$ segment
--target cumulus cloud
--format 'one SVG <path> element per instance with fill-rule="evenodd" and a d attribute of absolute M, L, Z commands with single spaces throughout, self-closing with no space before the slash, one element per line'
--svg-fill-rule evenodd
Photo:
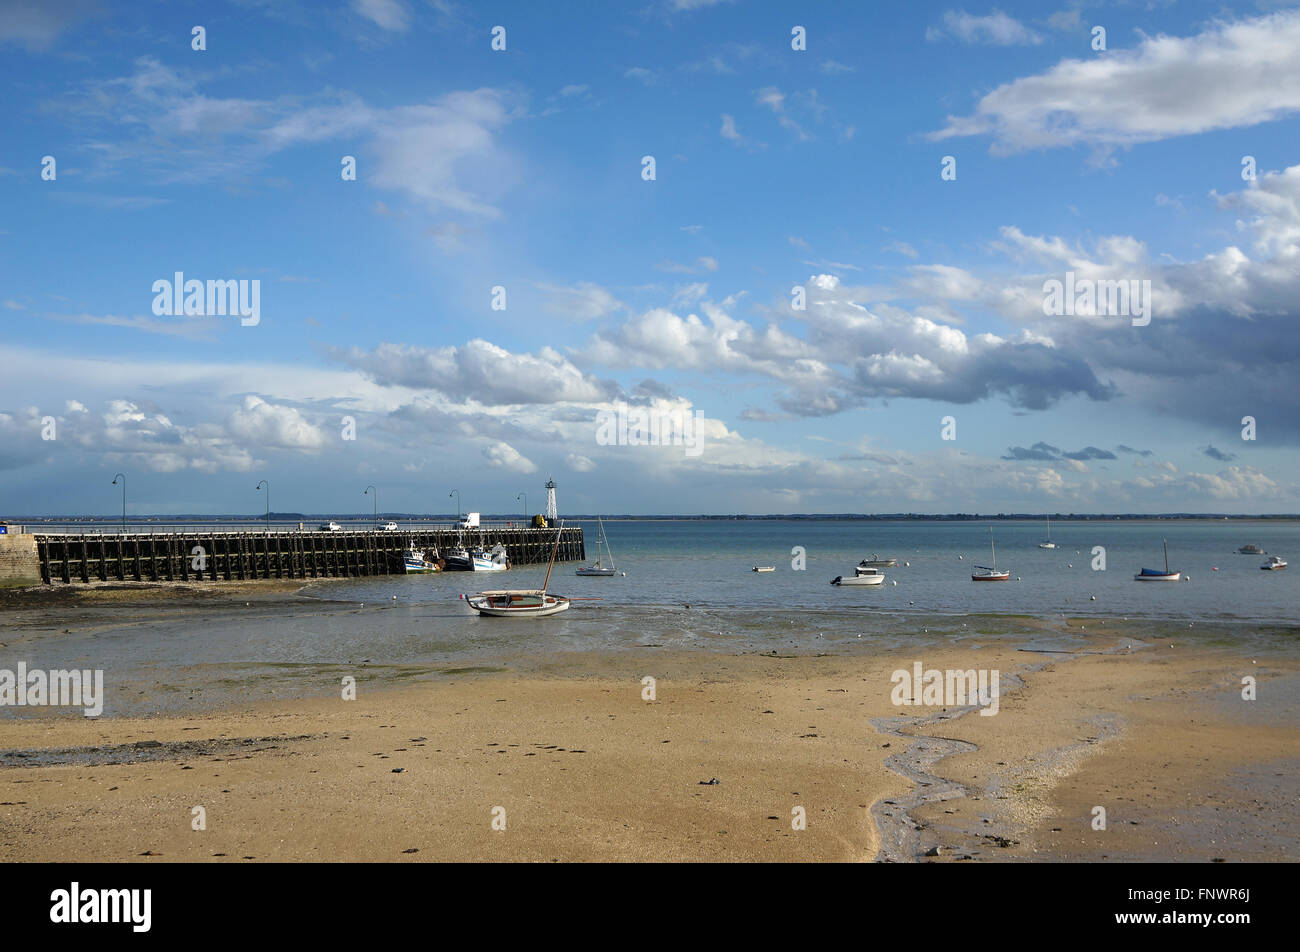
<path fill-rule="evenodd" d="M 982 97 L 969 117 L 950 116 L 945 127 L 930 136 L 935 140 L 989 134 L 995 155 L 1082 144 L 1114 148 L 1221 129 L 1242 128 L 1300 112 L 1300 10 L 1287 10 L 1260 17 L 1215 23 L 1191 37 L 1144 36 L 1135 48 L 1113 50 L 1102 56 L 1063 60 L 1045 72 L 1003 84 Z"/>
<path fill-rule="evenodd" d="M 229 433 L 235 438 L 259 447 L 301 450 L 315 450 L 320 448 L 325 441 L 322 431 L 306 419 L 298 409 L 290 406 L 277 406 L 252 394 L 244 398 L 243 407 L 232 414 L 228 422 Z"/>
<path fill-rule="evenodd" d="M 519 473 L 533 473 L 538 469 L 535 464 L 523 456 L 508 443 L 499 441 L 483 446 L 482 455 L 492 466 Z"/>
<path fill-rule="evenodd" d="M 453 346 L 433 349 L 385 343 L 368 352 L 355 348 L 333 351 L 332 357 L 367 374 L 379 384 L 437 391 L 456 401 L 471 399 L 488 406 L 569 402 L 596 402 L 616 397 L 618 387 L 580 371 L 573 363 L 549 347 L 534 354 L 516 354 L 478 338 L 460 347 Z"/>

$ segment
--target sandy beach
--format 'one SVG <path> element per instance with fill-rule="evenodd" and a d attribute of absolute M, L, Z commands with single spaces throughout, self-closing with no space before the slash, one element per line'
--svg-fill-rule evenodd
<path fill-rule="evenodd" d="M 1068 655 L 1032 651 L 998 638 L 914 651 L 734 655 L 655 648 L 636 653 L 564 652 L 526 666 L 504 657 L 499 664 L 434 670 L 432 679 L 398 686 L 357 676 L 356 700 L 319 696 L 175 716 L 87 719 L 67 713 L 0 719 L 0 855 L 5 861 L 703 861 L 1296 860 L 1296 681 L 1300 667 L 1290 656 L 1251 659 L 1229 644 L 1160 642 L 1130 649 L 1141 625 L 1096 632 L 1089 647 Z M 951 707 L 899 707 L 891 701 L 891 673 L 920 661 L 926 668 L 998 670 L 1004 678 L 996 716 Z M 1257 676 L 1259 700 L 1239 699 L 1244 675 Z M 916 766 L 930 744 L 944 755 L 933 766 Z M 1097 806 L 1106 808 L 1106 829 L 1094 829 Z M 207 829 L 194 830 L 195 807 L 202 807 Z M 654 677 L 654 700 L 643 699 L 645 677 Z"/>

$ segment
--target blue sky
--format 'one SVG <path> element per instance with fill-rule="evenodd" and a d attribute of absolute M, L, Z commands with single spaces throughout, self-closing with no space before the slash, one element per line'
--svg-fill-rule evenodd
<path fill-rule="evenodd" d="M 112 512 L 114 472 L 129 473 L 132 512 L 258 512 L 257 481 L 271 479 L 276 510 L 359 512 L 370 483 L 390 511 L 449 511 L 455 487 L 466 509 L 507 512 L 523 490 L 537 509 L 548 474 L 560 484 L 561 509 L 586 512 L 1047 511 L 1296 511 L 1300 270 L 1300 14 L 1293 6 L 1201 4 L 814 5 L 812 12 L 751 0 L 528 4 L 361 0 L 338 3 L 0 3 L 0 66 L 5 84 L 0 153 L 0 507 L 10 514 Z M 260 319 L 154 314 L 154 281 L 185 278 L 260 281 Z M 1151 323 L 1113 314 L 1045 315 L 1043 285 L 1072 271 L 1085 280 L 1150 281 Z M 699 418 L 701 448 L 599 444 L 596 415 L 622 405 L 665 419 Z M 340 176 L 343 156 L 356 157 L 356 181 Z M 807 309 L 792 309 L 792 287 L 806 288 Z M 505 27 L 505 51 L 491 49 L 493 26 Z M 1256 439 L 1242 439 L 1242 417 L 1256 418 Z M 791 49 L 793 27 L 804 27 L 807 49 Z M 956 159 L 956 178 L 940 178 L 943 157 Z"/>

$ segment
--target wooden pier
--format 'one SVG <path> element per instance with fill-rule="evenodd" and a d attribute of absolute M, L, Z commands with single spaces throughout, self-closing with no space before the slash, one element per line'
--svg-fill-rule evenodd
<path fill-rule="evenodd" d="M 403 556 L 408 547 L 444 553 L 457 546 L 488 549 L 502 543 L 513 566 L 548 562 L 556 541 L 557 529 L 487 527 L 480 529 L 418 529 L 394 531 L 182 531 L 159 533 L 34 534 L 40 577 L 44 583 L 88 583 L 94 581 L 134 581 L 175 582 L 225 580 L 344 578 L 405 573 Z M 586 560 L 582 528 L 563 528 L 556 561 Z"/>

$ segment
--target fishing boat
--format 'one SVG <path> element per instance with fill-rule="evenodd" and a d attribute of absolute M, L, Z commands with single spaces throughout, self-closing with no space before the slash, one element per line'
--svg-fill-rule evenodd
<path fill-rule="evenodd" d="M 1050 514 L 1047 517 L 1047 539 L 1043 542 L 1039 543 L 1039 548 L 1044 549 L 1053 549 L 1057 548 L 1057 545 L 1051 541 L 1050 532 Z"/>
<path fill-rule="evenodd" d="M 1263 570 L 1272 571 L 1286 569 L 1288 564 L 1284 559 L 1278 556 L 1270 556 L 1267 562 L 1259 567 Z"/>
<path fill-rule="evenodd" d="M 1135 581 L 1180 581 L 1182 572 L 1176 571 L 1170 571 L 1168 566 L 1167 541 L 1163 540 L 1164 544 L 1165 570 L 1163 572 L 1142 567 L 1139 574 L 1134 576 Z"/>
<path fill-rule="evenodd" d="M 999 571 L 996 566 L 996 552 L 992 530 L 990 526 L 990 541 L 993 566 L 987 566 L 975 565 L 976 572 L 972 573 L 971 577 L 972 581 L 986 582 L 1009 581 L 1009 571 Z"/>
<path fill-rule="evenodd" d="M 506 571 L 510 566 L 505 547 L 499 543 L 490 550 L 475 550 L 471 555 L 471 567 L 474 572 Z"/>
<path fill-rule="evenodd" d="M 864 559 L 859 562 L 858 566 L 862 568 L 880 568 L 895 567 L 899 564 L 897 558 L 887 558 L 881 559 L 874 552 L 870 559 Z"/>
<path fill-rule="evenodd" d="M 1237 550 L 1239 554 L 1266 555 L 1268 554 L 1256 545 L 1254 544 L 1246 544 Z"/>
<path fill-rule="evenodd" d="M 754 566 L 751 572 L 760 573 L 775 572 L 775 566 Z"/>
<path fill-rule="evenodd" d="M 405 574 L 426 574 L 440 571 L 441 569 L 438 563 L 436 549 L 432 560 L 426 558 L 425 550 L 415 548 L 411 546 L 405 551 L 403 559 Z"/>
<path fill-rule="evenodd" d="M 448 551 L 444 558 L 446 571 L 474 571 L 473 559 L 469 551 L 458 541 L 457 545 Z"/>
<path fill-rule="evenodd" d="M 542 588 L 534 590 L 497 590 L 480 592 L 473 596 L 461 595 L 467 604 L 482 616 L 519 618 L 526 617 L 546 617 L 566 610 L 571 606 L 569 598 L 548 593 L 547 588 L 554 563 L 563 527 L 561 521 Z"/>
<path fill-rule="evenodd" d="M 575 575 L 587 577 L 613 577 L 616 573 L 614 558 L 603 529 L 603 524 L 598 515 L 597 558 L 592 565 L 581 567 L 575 571 Z M 605 566 L 600 556 L 600 549 L 603 544 L 609 559 L 609 565 Z"/>

